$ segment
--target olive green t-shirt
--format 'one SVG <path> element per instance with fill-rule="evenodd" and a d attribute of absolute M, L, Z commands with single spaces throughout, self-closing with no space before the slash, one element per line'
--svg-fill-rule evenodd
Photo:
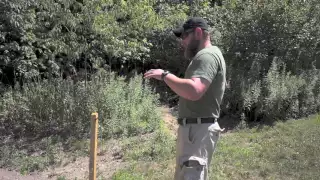
<path fill-rule="evenodd" d="M 178 113 L 180 118 L 201 117 L 212 117 L 219 118 L 220 114 L 220 105 L 224 95 L 226 80 L 226 67 L 224 58 L 220 50 L 217 46 L 210 46 L 199 51 L 190 63 L 185 73 L 185 78 L 199 77 L 207 79 L 211 83 L 204 95 L 199 100 L 195 101 L 188 100 L 180 96 L 179 102 L 179 106 Z"/>

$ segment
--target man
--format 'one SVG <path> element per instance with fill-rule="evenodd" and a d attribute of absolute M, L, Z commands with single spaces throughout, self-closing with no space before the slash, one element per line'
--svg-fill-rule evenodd
<path fill-rule="evenodd" d="M 222 54 L 218 47 L 212 45 L 210 41 L 209 27 L 205 20 L 197 16 L 186 21 L 181 28 L 173 30 L 173 32 L 181 41 L 182 45 L 185 50 L 184 53 L 185 57 L 191 59 L 191 61 L 186 71 L 183 79 L 161 69 L 152 69 L 144 74 L 144 78 L 154 78 L 158 80 L 163 80 L 174 92 L 180 96 L 179 103 L 178 121 L 179 125 L 177 139 L 175 180 L 208 180 L 208 171 L 211 161 L 213 152 L 215 151 L 217 141 L 222 130 L 217 121 L 220 115 L 220 105 L 224 95 L 226 79 L 226 65 Z"/>

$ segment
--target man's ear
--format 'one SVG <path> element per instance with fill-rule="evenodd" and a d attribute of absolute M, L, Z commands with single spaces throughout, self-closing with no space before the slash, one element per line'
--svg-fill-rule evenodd
<path fill-rule="evenodd" d="M 203 34 L 202 29 L 198 27 L 196 28 L 195 29 L 195 38 L 196 40 L 200 40 L 202 38 Z"/>

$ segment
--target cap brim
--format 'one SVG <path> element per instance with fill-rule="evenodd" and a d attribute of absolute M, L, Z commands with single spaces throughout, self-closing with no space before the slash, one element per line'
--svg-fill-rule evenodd
<path fill-rule="evenodd" d="M 174 33 L 176 37 L 181 37 L 182 33 L 184 32 L 184 28 L 183 27 L 179 27 L 179 28 L 173 30 L 173 34 Z"/>

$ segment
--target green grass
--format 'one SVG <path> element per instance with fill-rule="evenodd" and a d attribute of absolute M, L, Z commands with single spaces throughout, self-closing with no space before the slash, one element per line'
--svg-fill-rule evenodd
<path fill-rule="evenodd" d="M 165 126 L 163 121 L 160 121 L 160 125 L 158 130 L 153 133 L 142 136 L 138 136 L 126 139 L 127 140 L 122 141 L 122 148 L 124 151 L 124 160 L 129 161 L 160 161 L 167 160 L 173 157 L 173 155 L 175 152 L 174 146 L 175 144 L 175 140 L 172 134 L 168 130 Z"/>
<path fill-rule="evenodd" d="M 66 179 L 64 176 L 60 176 L 56 179 L 59 180 L 66 180 Z"/>
<path fill-rule="evenodd" d="M 296 180 L 312 180 L 320 179 L 320 137 L 320 116 L 301 120 L 294 120 L 276 123 L 276 125 L 272 127 L 267 126 L 260 128 L 245 129 L 222 136 L 215 154 L 211 167 L 211 180 L 223 180 L 256 179 L 281 180 L 285 179 Z M 174 168 L 174 158 L 170 159 L 165 158 L 163 161 L 150 162 L 138 160 L 134 161 L 133 165 L 128 169 L 121 170 L 114 174 L 113 180 L 123 179 L 156 180 L 167 180 L 172 179 Z"/>

